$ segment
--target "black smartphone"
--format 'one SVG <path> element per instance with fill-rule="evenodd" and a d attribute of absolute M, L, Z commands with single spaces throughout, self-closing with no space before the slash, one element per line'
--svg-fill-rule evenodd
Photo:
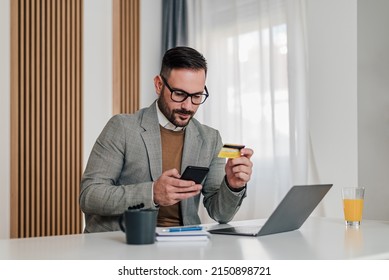
<path fill-rule="evenodd" d="M 197 184 L 201 184 L 206 176 L 209 170 L 210 169 L 206 167 L 192 166 L 187 166 L 187 167 L 181 177 L 181 179 L 185 180 L 189 180 L 193 181 Z"/>

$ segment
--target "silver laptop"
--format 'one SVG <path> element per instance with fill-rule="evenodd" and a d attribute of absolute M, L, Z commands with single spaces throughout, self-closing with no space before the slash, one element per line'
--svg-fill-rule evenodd
<path fill-rule="evenodd" d="M 284 232 L 291 231 L 299 229 L 323 198 L 332 186 L 332 184 L 323 184 L 319 185 L 307 185 L 293 186 L 279 204 L 262 227 L 248 226 L 239 226 L 216 229 L 209 230 L 210 233 L 215 234 L 243 235 L 248 236 L 260 236 Z"/>

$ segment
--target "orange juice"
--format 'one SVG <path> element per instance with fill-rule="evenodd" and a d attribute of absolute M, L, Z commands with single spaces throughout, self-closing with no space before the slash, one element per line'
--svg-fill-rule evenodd
<path fill-rule="evenodd" d="M 344 212 L 345 220 L 348 221 L 361 221 L 362 219 L 363 203 L 363 199 L 344 199 L 343 202 L 344 208 Z"/>

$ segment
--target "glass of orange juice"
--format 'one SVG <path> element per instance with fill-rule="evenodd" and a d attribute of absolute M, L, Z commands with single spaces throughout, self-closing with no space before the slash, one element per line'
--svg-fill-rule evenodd
<path fill-rule="evenodd" d="M 342 191 L 344 214 L 345 223 L 347 227 L 354 227 L 358 228 L 361 224 L 363 208 L 364 201 L 364 197 L 365 189 L 362 187 L 343 187 Z"/>

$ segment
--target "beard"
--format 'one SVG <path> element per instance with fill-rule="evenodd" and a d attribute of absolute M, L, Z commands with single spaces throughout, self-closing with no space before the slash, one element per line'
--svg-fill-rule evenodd
<path fill-rule="evenodd" d="M 160 110 L 167 119 L 173 124 L 178 127 L 185 127 L 193 117 L 195 113 L 195 112 L 182 109 L 176 109 L 170 110 L 163 96 L 161 94 L 157 101 Z"/>

